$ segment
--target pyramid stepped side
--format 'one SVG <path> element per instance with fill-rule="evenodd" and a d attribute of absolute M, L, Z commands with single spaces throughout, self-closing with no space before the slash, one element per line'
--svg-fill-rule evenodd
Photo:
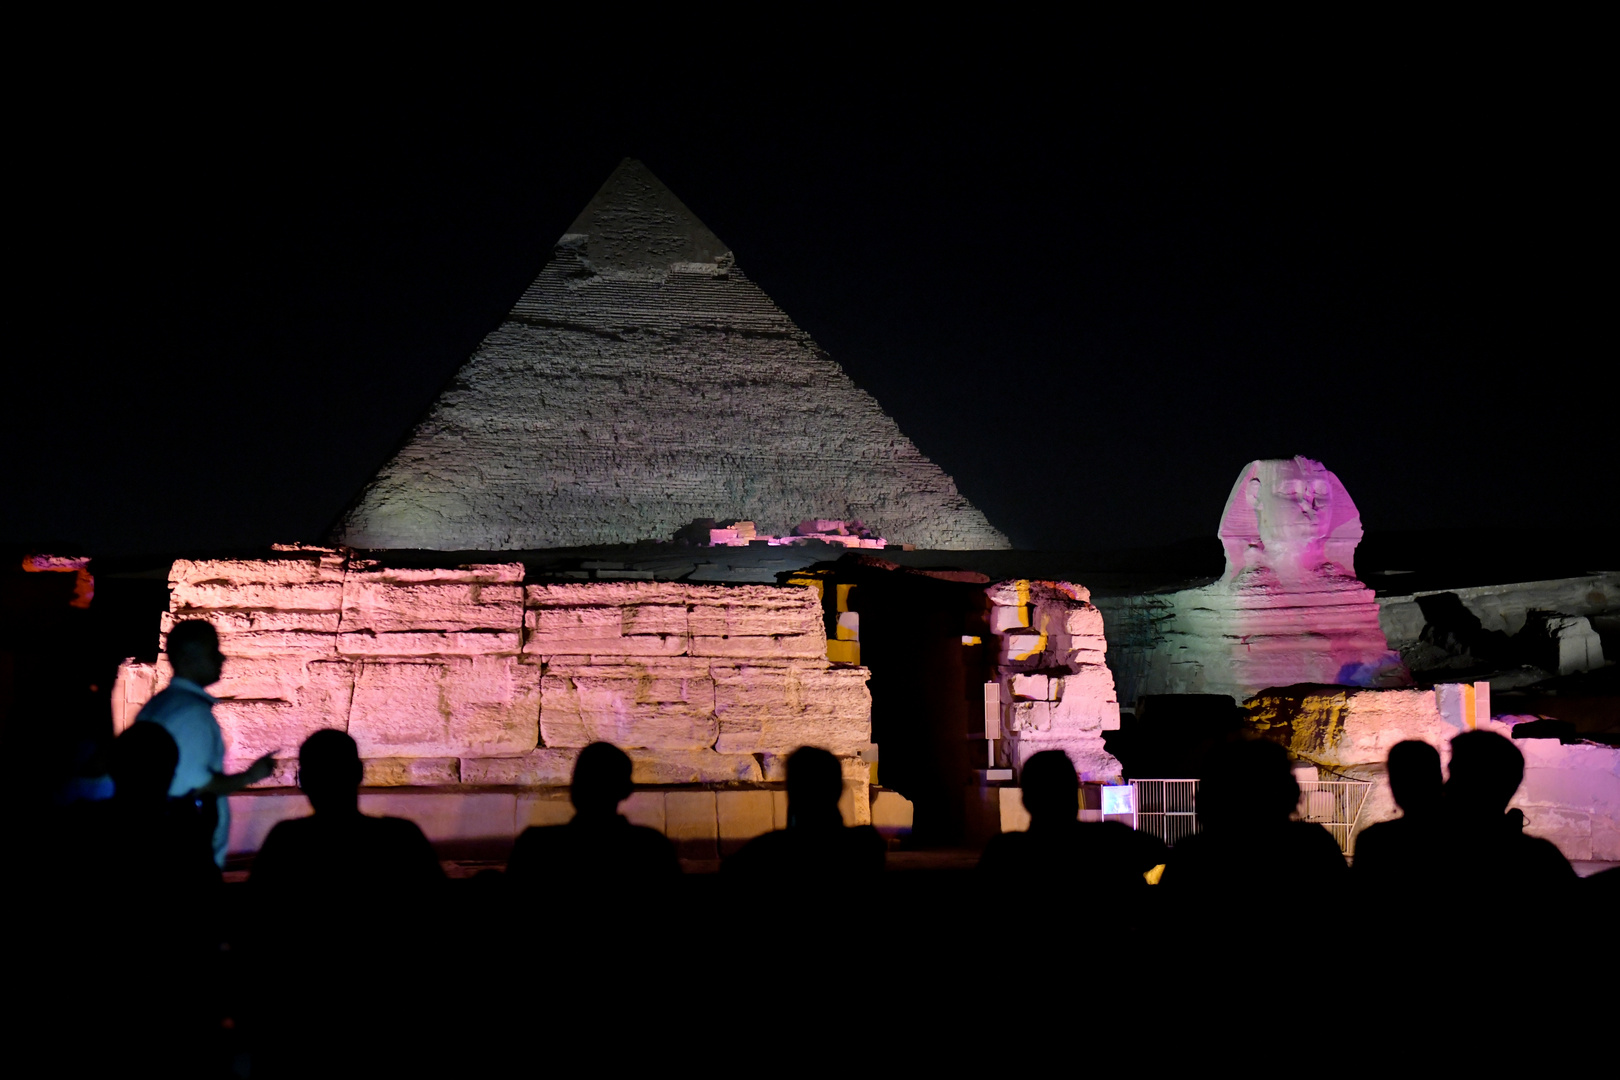
<path fill-rule="evenodd" d="M 783 533 L 805 518 L 859 518 L 888 539 L 930 548 L 1006 548 L 1007 539 L 959 494 L 948 476 L 913 447 L 890 417 L 724 256 L 651 268 L 618 243 L 604 267 L 591 237 L 572 231 L 503 324 L 487 337 L 402 449 L 367 487 L 338 530 L 338 540 L 357 547 L 501 550 L 620 543 L 667 537 L 692 520 L 707 517 L 752 519 L 762 532 Z M 660 235 L 695 235 L 689 221 Z"/>

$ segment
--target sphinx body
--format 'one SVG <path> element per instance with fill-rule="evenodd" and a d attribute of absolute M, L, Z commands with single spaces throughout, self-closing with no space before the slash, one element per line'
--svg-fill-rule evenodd
<path fill-rule="evenodd" d="M 1240 472 L 1223 512 L 1218 533 L 1227 557 L 1223 578 L 1202 588 L 1125 599 L 1105 607 L 1111 648 L 1120 653 L 1117 672 L 1122 702 L 1149 693 L 1222 693 L 1241 701 L 1264 688 L 1309 683 L 1366 686 L 1408 685 L 1410 676 L 1383 636 L 1374 592 L 1355 577 L 1353 556 L 1363 533 L 1357 508 L 1338 478 L 1316 460 L 1297 458 L 1253 461 Z"/>

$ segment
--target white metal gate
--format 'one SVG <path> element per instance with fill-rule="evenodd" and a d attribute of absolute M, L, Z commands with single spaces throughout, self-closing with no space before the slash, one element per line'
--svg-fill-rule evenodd
<path fill-rule="evenodd" d="M 1111 819 L 1124 821 L 1136 829 L 1156 836 L 1169 847 L 1198 831 L 1196 804 L 1199 781 L 1195 779 L 1133 779 L 1135 812 L 1128 815 L 1110 815 Z M 1300 782 L 1301 795 L 1295 816 L 1299 820 L 1321 824 L 1332 834 L 1342 853 L 1351 855 L 1359 817 L 1371 784 L 1362 780 Z"/>

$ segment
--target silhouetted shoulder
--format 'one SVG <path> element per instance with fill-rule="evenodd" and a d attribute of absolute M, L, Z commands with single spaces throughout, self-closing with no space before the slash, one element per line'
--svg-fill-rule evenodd
<path fill-rule="evenodd" d="M 881 834 L 870 825 L 819 829 L 793 829 L 779 830 L 756 837 L 722 864 L 723 871 L 731 873 L 788 876 L 807 879 L 824 879 L 881 874 L 886 864 L 886 843 Z"/>
<path fill-rule="evenodd" d="M 250 880 L 257 885 L 272 888 L 392 888 L 430 885 L 445 878 L 434 849 L 416 824 L 406 819 L 352 814 L 343 815 L 319 814 L 276 824 L 255 858 Z"/>
<path fill-rule="evenodd" d="M 682 871 L 673 844 L 655 829 L 633 825 L 619 815 L 604 823 L 583 823 L 577 818 L 567 825 L 530 827 L 519 836 L 508 864 L 507 879 L 520 886 L 552 881 L 581 883 L 593 880 L 652 879 L 678 876 Z"/>

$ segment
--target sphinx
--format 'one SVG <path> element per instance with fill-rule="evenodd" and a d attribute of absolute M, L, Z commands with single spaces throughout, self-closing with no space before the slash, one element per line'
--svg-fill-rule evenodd
<path fill-rule="evenodd" d="M 1382 633 L 1375 593 L 1355 576 L 1354 553 L 1363 535 L 1359 512 L 1342 482 L 1317 460 L 1298 457 L 1252 461 L 1239 472 L 1216 530 L 1227 560 L 1221 579 L 1199 588 L 1121 599 L 1103 609 L 1113 624 L 1108 631 L 1123 703 L 1149 693 L 1223 693 L 1240 702 L 1266 688 L 1306 683 L 1357 686 L 1409 686 L 1410 676 Z"/>

